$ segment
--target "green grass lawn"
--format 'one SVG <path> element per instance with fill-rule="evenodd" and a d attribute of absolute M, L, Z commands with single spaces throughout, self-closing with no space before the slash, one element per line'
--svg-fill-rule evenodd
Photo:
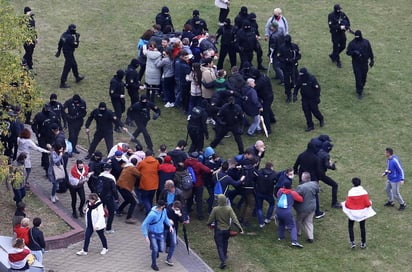
<path fill-rule="evenodd" d="M 390 2 L 381 0 L 361 1 L 348 0 L 339 2 L 350 19 L 353 30 L 361 29 L 364 37 L 371 41 L 375 56 L 375 65 L 369 72 L 363 101 L 356 99 L 354 78 L 349 57 L 342 55 L 343 69 L 337 69 L 329 60 L 331 45 L 326 16 L 332 11 L 333 2 L 321 0 L 309 1 L 284 0 L 276 2 L 288 20 L 293 41 L 300 46 L 302 55 L 301 66 L 306 66 L 317 78 L 322 87 L 321 110 L 325 117 L 325 127 L 308 133 L 304 132 L 305 122 L 300 103 L 285 105 L 283 89 L 274 82 L 276 96 L 273 108 L 278 120 L 269 139 L 265 139 L 267 149 L 265 160 L 273 161 L 278 171 L 291 166 L 299 153 L 304 150 L 309 139 L 320 134 L 329 134 L 333 140 L 334 148 L 331 155 L 337 162 L 337 171 L 328 174 L 339 183 L 339 199 L 343 201 L 355 175 L 360 177 L 374 204 L 377 215 L 367 222 L 367 250 L 349 250 L 346 217 L 340 210 L 330 210 L 330 189 L 322 184 L 321 205 L 326 211 L 326 217 L 315 222 L 315 244 L 308 244 L 302 239 L 305 249 L 295 250 L 285 242 L 277 242 L 277 228 L 272 224 L 262 230 L 252 227 L 246 230 L 257 234 L 237 237 L 231 240 L 228 265 L 228 271 L 348 271 L 407 271 L 412 243 L 408 237 L 411 232 L 409 207 L 403 212 L 383 207 L 385 200 L 384 179 L 379 176 L 385 168 L 384 148 L 391 145 L 401 159 L 406 171 L 406 182 L 401 191 L 406 201 L 412 204 L 411 190 L 409 183 L 412 144 L 410 140 L 411 116 L 411 102 L 409 73 L 412 60 L 408 19 L 412 10 L 412 4 L 407 0 L 401 0 Z M 37 81 L 41 88 L 44 98 L 48 99 L 50 92 L 56 92 L 61 102 L 78 92 L 88 103 L 89 112 L 101 101 L 109 102 L 108 88 L 110 79 L 118 68 L 124 68 L 136 54 L 136 43 L 144 31 L 151 26 L 155 16 L 165 3 L 169 6 L 176 29 L 180 29 L 195 8 L 200 10 L 201 16 L 208 22 L 210 33 L 217 31 L 218 9 L 214 7 L 213 1 L 136 1 L 126 0 L 117 2 L 105 0 L 95 1 L 44 1 L 28 2 L 35 13 L 40 40 L 34 54 L 34 63 Z M 80 73 L 87 78 L 79 84 L 75 84 L 72 75 L 68 82 L 73 88 L 65 90 L 58 89 L 64 58 L 55 59 L 54 55 L 60 35 L 70 23 L 75 23 L 81 35 L 81 42 L 76 54 Z M 178 139 L 186 138 L 185 118 L 177 109 L 166 109 L 162 108 L 162 115 L 159 120 L 150 122 L 149 127 L 155 146 L 165 143 L 172 148 Z M 219 264 L 213 240 L 213 233 L 194 218 L 189 226 L 191 247 L 216 270 Z M 256 12 L 262 33 L 266 21 L 273 11 L 274 1 L 264 0 L 248 2 L 249 12 Z M 217 152 L 226 158 L 235 154 L 236 146 L 232 139 L 226 139 L 224 145 L 218 147 Z M 233 19 L 244 2 L 233 1 L 229 17 Z M 27 1 L 12 1 L 20 15 Z M 116 134 L 117 141 L 129 139 L 123 134 Z M 245 138 L 245 146 L 251 145 L 255 139 Z M 81 144 L 86 145 L 86 135 L 82 133 Z M 361 239 L 356 225 L 356 241 Z M 267 44 L 262 42 L 263 49 L 267 52 Z M 348 42 L 354 37 L 347 34 Z"/>

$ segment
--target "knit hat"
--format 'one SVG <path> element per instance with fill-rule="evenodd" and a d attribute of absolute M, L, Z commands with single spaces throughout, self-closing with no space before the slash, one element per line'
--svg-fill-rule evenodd
<path fill-rule="evenodd" d="M 168 155 L 164 157 L 164 163 L 171 163 L 172 159 L 171 156 Z"/>

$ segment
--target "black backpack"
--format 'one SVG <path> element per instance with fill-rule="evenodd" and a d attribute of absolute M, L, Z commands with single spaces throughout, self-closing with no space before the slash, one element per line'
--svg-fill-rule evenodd
<path fill-rule="evenodd" d="M 246 188 L 253 188 L 255 187 L 256 179 L 258 176 L 258 174 L 254 166 L 255 165 L 249 164 L 242 166 L 241 176 L 245 176 L 245 178 L 243 181 L 241 186 Z"/>

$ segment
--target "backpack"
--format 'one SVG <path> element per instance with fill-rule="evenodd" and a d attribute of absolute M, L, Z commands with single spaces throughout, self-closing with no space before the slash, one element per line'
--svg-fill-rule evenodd
<path fill-rule="evenodd" d="M 101 176 L 99 176 L 95 185 L 95 191 L 100 197 L 103 192 L 104 182 Z"/>
<path fill-rule="evenodd" d="M 258 175 L 254 166 L 252 165 L 244 165 L 241 172 L 241 176 L 245 176 L 245 178 L 243 182 L 242 183 L 242 187 L 246 187 L 253 188 L 255 187 L 255 182 Z"/>
<path fill-rule="evenodd" d="M 190 165 L 189 167 L 188 165 L 187 170 L 191 178 L 193 184 L 196 183 L 197 180 L 196 177 L 194 170 Z"/>
<path fill-rule="evenodd" d="M 221 183 L 221 180 L 225 179 L 228 175 L 225 175 L 219 179 L 218 178 L 217 174 L 215 175 L 216 177 L 216 183 L 214 189 L 214 194 L 215 196 L 219 194 L 225 194 L 229 186 L 228 185 L 223 193 L 223 191 Z"/>
<path fill-rule="evenodd" d="M 190 175 L 188 168 L 187 171 L 184 172 L 186 173 L 181 176 L 181 182 L 182 189 L 186 191 L 192 189 L 193 187 L 193 182 L 191 174 Z M 193 169 L 192 170 L 193 172 Z"/>
<path fill-rule="evenodd" d="M 282 193 L 278 201 L 277 206 L 279 208 L 285 209 L 288 208 L 288 203 L 287 194 Z"/>

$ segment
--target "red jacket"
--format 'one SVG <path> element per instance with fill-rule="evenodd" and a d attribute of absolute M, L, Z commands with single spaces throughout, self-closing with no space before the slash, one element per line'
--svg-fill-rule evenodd
<path fill-rule="evenodd" d="M 198 159 L 193 158 L 189 158 L 185 160 L 184 165 L 186 168 L 190 166 L 192 167 L 195 173 L 196 177 L 196 182 L 194 185 L 194 187 L 201 187 L 204 185 L 203 180 L 203 175 L 206 174 L 211 174 L 211 172 L 210 168 L 209 168 L 202 163 L 197 160 Z"/>
<path fill-rule="evenodd" d="M 21 227 L 21 224 L 17 224 L 14 228 L 14 232 L 16 233 L 16 238 L 23 238 L 26 246 L 28 246 L 30 241 L 29 238 L 29 232 L 30 228 L 28 227 Z"/>

